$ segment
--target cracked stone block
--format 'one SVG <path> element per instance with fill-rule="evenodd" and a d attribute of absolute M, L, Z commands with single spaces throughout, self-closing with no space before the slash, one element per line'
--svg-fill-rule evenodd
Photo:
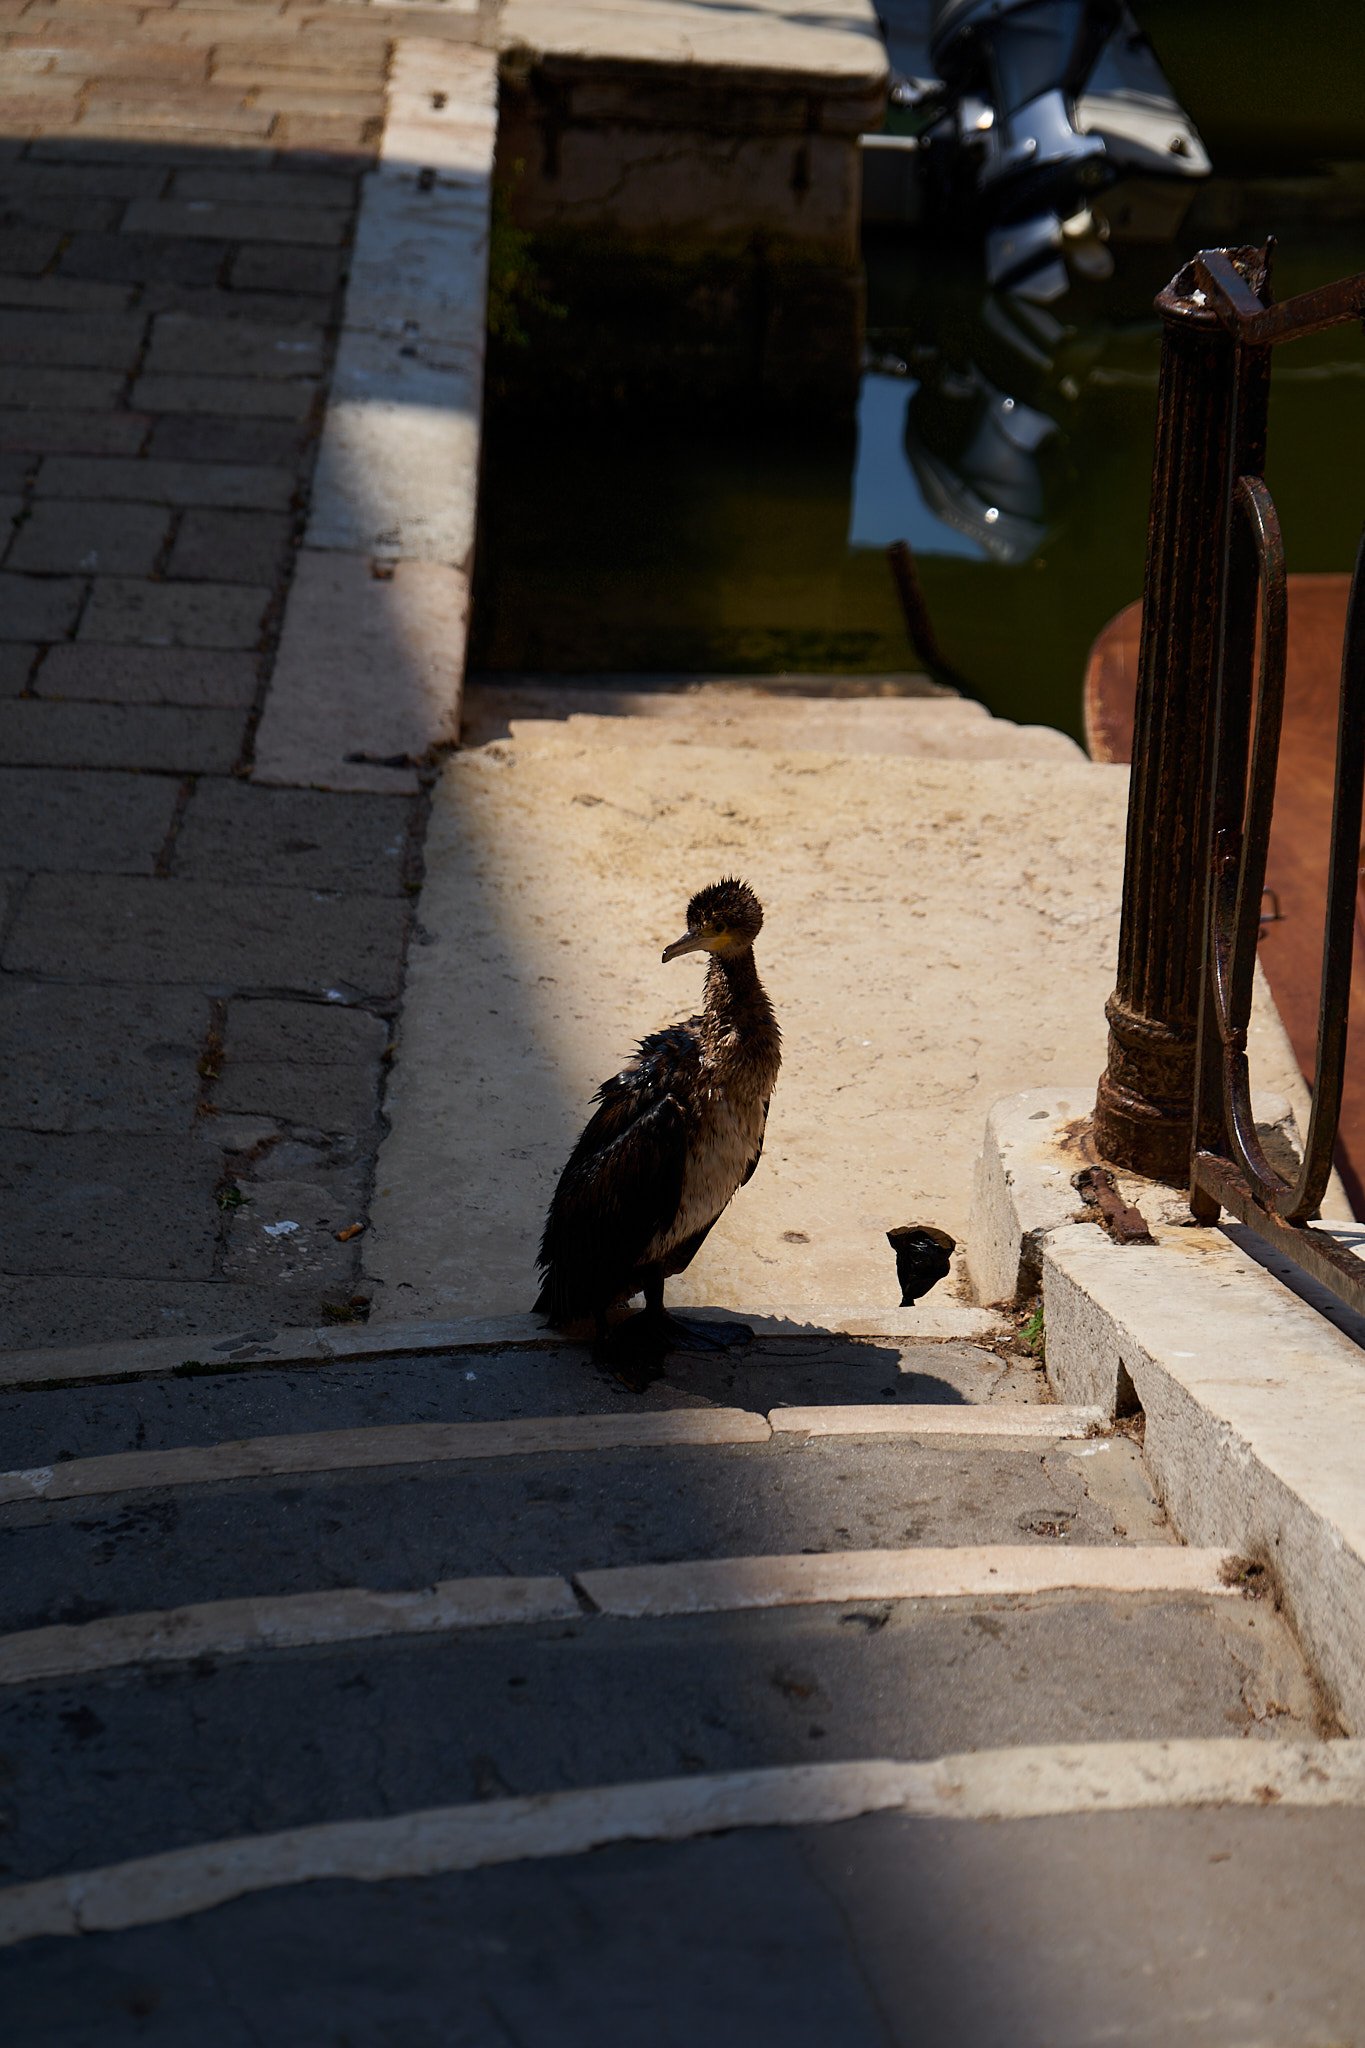
<path fill-rule="evenodd" d="M 286 1061 L 309 1065 L 340 1066 L 377 1062 L 389 1041 L 390 1027 L 387 1021 L 360 1010 L 325 1004 L 308 1004 L 260 999 L 229 1004 L 225 1041 L 229 1057 L 245 1062 Z"/>
<path fill-rule="evenodd" d="M 0 866 L 36 871 L 102 871 L 150 875 L 171 823 L 178 792 L 175 782 L 155 777 L 85 770 L 11 767 L 0 769 Z"/>
<path fill-rule="evenodd" d="M 400 895 L 411 805 L 408 799 L 358 793 L 341 795 L 318 791 L 269 788 L 232 780 L 201 782 L 190 802 L 176 843 L 175 873 L 182 877 L 364 890 L 368 894 Z"/>
<path fill-rule="evenodd" d="M 11 1272 L 30 1275 L 120 1275 L 130 1278 L 207 1279 L 212 1275 L 219 1220 L 210 1178 L 187 1139 L 123 1133 L 15 1134 L 8 1136 L 0 1160 L 0 1195 L 6 1211 L 5 1260 Z"/>
<path fill-rule="evenodd" d="M 0 985 L 0 1124 L 43 1132 L 112 1131 L 135 1133 L 186 1132 L 193 1128 L 200 1083 L 198 1061 L 209 1019 L 207 999 L 192 991 L 149 987 L 109 990 L 17 981 L 5 976 Z"/>
<path fill-rule="evenodd" d="M 214 1105 L 229 1111 L 268 1115 L 288 1123 L 322 1131 L 343 1130 L 364 1131 L 372 1126 L 378 1100 L 378 1065 L 299 1065 L 289 1061 L 238 1061 L 229 1050 L 222 1074 L 214 1089 Z"/>
<path fill-rule="evenodd" d="M 284 1304 L 212 1279 L 188 1281 L 126 1277 L 17 1276 L 0 1278 L 0 1321 L 8 1344 L 16 1348 L 54 1344 L 88 1344 L 197 1333 L 216 1335 L 262 1319 L 285 1321 Z M 195 1346 L 186 1343 L 186 1358 L 195 1356 Z"/>
<path fill-rule="evenodd" d="M 85 982 L 94 961 L 104 982 L 162 981 L 231 991 L 252 987 L 327 996 L 334 988 L 342 1000 L 388 998 L 398 994 L 407 906 L 379 897 L 327 897 L 315 891 L 245 887 L 133 877 L 44 875 L 30 885 L 6 944 L 4 963 L 10 970 Z"/>

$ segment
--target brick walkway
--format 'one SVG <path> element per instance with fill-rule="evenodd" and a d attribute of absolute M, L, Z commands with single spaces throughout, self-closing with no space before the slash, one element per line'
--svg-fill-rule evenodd
<path fill-rule="evenodd" d="M 0 0 L 0 993 L 0 1180 L 5 1212 L 0 1345 L 212 1331 L 359 1314 L 356 1272 L 377 1139 L 380 1087 L 419 868 L 423 799 L 254 787 L 247 778 L 306 504 L 361 177 L 378 146 L 393 28 L 415 17 L 272 0 L 216 5 Z M 478 18 L 440 16 L 444 33 L 473 35 Z"/>

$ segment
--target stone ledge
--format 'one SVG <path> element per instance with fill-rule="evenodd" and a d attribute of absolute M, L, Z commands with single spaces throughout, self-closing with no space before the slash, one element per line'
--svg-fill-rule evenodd
<path fill-rule="evenodd" d="M 694 76 L 737 74 L 790 89 L 809 85 L 823 92 L 877 93 L 884 90 L 889 65 L 870 0 L 824 0 L 816 7 L 803 0 L 753 0 L 741 9 L 714 6 L 710 0 L 503 0 L 497 39 L 506 56 L 523 50 L 538 60 L 572 60 L 595 67 L 603 64 L 672 67 Z"/>
<path fill-rule="evenodd" d="M 971 1271 L 979 1289 L 1004 1275 L 1013 1243 L 1016 1274 L 1033 1264 L 1042 1288 L 1048 1377 L 1060 1400 L 1113 1413 L 1140 1408 L 1145 1418 L 1144 1457 L 1179 1535 L 1193 1545 L 1217 1543 L 1266 1567 L 1347 1728 L 1365 1727 L 1365 1489 L 1360 1480 L 1359 1445 L 1365 1438 L 1365 1356 L 1359 1343 L 1276 1278 L 1223 1230 L 1192 1227 L 1179 1193 L 1125 1179 L 1122 1191 L 1142 1207 L 1157 1243 L 1121 1248 L 1088 1221 L 1074 1222 L 1077 1203 L 1065 1174 L 1067 1122 L 1089 1104 L 1080 1092 L 1035 1091 L 995 1106 L 977 1184 L 971 1232 Z"/>
<path fill-rule="evenodd" d="M 13 1390 L 172 1376 L 190 1369 L 204 1372 L 332 1364 L 466 1352 L 579 1349 L 572 1340 L 547 1327 L 538 1316 L 524 1315 L 402 1321 L 377 1319 L 363 1325 L 277 1327 L 211 1335 L 192 1335 L 0 1351 L 0 1389 Z M 832 1338 L 889 1339 L 909 1343 L 987 1342 L 1002 1335 L 999 1318 L 984 1309 L 947 1302 L 908 1309 L 813 1309 L 792 1317 L 747 1313 L 743 1318 L 759 1341 Z M 711 1309 L 714 1320 L 740 1320 L 734 1310 Z"/>

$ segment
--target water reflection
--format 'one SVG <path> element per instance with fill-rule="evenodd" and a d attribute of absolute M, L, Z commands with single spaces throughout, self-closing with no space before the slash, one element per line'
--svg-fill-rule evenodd
<path fill-rule="evenodd" d="M 1167 245 L 1126 246 L 1108 283 L 1077 286 L 1046 308 L 986 289 L 972 252 L 899 234 L 868 242 L 868 362 L 855 435 L 819 421 L 748 426 L 660 416 L 530 427 L 495 406 L 488 428 L 472 665 L 491 670 L 880 673 L 914 666 L 883 555 L 889 540 L 908 538 L 919 560 L 921 585 L 943 655 L 997 714 L 1080 732 L 1081 683 L 1092 639 L 1141 590 L 1160 339 L 1151 301 L 1184 253 Z M 1365 442 L 1365 350 L 1341 332 L 1296 344 L 1275 366 L 1268 469 L 1294 570 L 1349 570 L 1361 515 L 1360 452 Z M 1349 221 L 1314 228 L 1298 220 L 1280 243 L 1276 290 L 1281 297 L 1362 266 L 1360 238 Z M 1238 239 L 1277 225 L 1270 205 L 1220 235 L 1195 225 L 1196 240 Z"/>

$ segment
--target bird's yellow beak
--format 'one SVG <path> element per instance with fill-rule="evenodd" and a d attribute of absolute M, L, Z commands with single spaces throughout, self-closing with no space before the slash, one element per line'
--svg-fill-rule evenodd
<path fill-rule="evenodd" d="M 690 931 L 682 937 L 666 947 L 662 955 L 662 962 L 666 963 L 684 954 L 708 948 L 709 941 L 705 931 Z"/>

